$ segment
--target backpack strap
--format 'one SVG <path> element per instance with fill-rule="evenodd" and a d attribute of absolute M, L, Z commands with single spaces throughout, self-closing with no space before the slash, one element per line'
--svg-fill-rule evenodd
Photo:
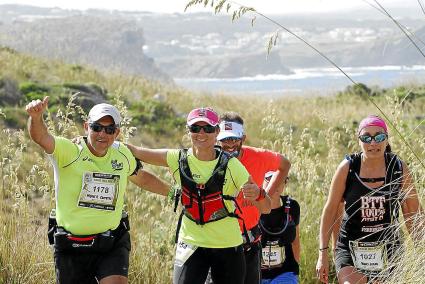
<path fill-rule="evenodd" d="M 293 219 L 290 215 L 291 202 L 292 200 L 289 195 L 285 196 L 280 196 L 281 199 L 283 204 L 284 204 L 283 208 L 284 212 L 286 215 L 286 220 L 283 226 L 280 230 L 275 232 L 271 231 L 266 228 L 261 220 L 261 218 L 259 224 L 262 231 L 263 231 L 269 235 L 274 236 L 278 236 L 285 232 L 291 222 L 291 227 L 294 223 L 293 222 L 292 223 Z"/>
<path fill-rule="evenodd" d="M 182 220 L 184 213 L 183 209 L 180 214 L 178 219 L 177 226 L 175 234 L 175 244 L 177 244 L 179 235 L 179 233 L 181 226 Z"/>
<path fill-rule="evenodd" d="M 356 174 L 358 175 L 360 174 L 361 160 L 361 153 L 356 153 L 349 155 L 345 155 L 345 160 L 346 158 L 349 162 L 349 170 L 347 175 L 345 189 L 347 189 L 348 188 L 350 183 L 355 179 Z"/>
<path fill-rule="evenodd" d="M 353 153 L 355 154 L 347 155 L 345 157 L 349 162 L 349 174 L 360 174 L 361 160 L 361 153 Z"/>
<path fill-rule="evenodd" d="M 285 214 L 287 214 L 289 216 L 291 205 L 291 200 L 292 200 L 289 195 L 285 196 L 280 196 L 281 200 L 282 200 L 282 204 L 284 204 L 284 210 Z M 285 202 L 285 198 L 286 196 L 286 200 Z"/>

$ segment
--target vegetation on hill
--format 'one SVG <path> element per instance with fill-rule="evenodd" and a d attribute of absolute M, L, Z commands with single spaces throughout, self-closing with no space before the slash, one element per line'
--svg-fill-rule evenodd
<path fill-rule="evenodd" d="M 26 115 L 23 109 L 28 100 L 49 95 L 52 103 L 46 116 L 49 128 L 56 134 L 72 138 L 82 134 L 80 124 L 89 108 L 96 102 L 108 101 L 117 105 L 125 116 L 122 139 L 156 148 L 161 147 L 178 147 L 186 145 L 184 122 L 186 113 L 194 106 L 212 106 L 219 112 L 232 110 L 240 113 L 246 120 L 248 144 L 265 147 L 283 153 L 292 163 L 288 191 L 301 205 L 301 220 L 300 225 L 302 249 L 300 283 L 315 283 L 315 265 L 317 254 L 319 219 L 327 194 L 333 173 L 345 154 L 359 150 L 355 130 L 360 119 L 369 114 L 380 114 L 377 110 L 364 96 L 372 88 L 364 85 L 348 88 L 335 96 L 278 98 L 211 96 L 192 94 L 177 88 L 165 87 L 142 78 L 102 73 L 80 65 L 67 65 L 57 61 L 45 61 L 20 54 L 8 48 L 0 48 L 0 123 L 2 127 L 0 138 L 0 283 L 54 283 L 53 258 L 46 239 L 47 219 L 49 211 L 54 205 L 54 186 L 51 166 L 42 152 L 28 137 L 25 128 Z M 170 283 L 174 250 L 174 235 L 176 216 L 167 200 L 141 190 L 130 185 L 127 196 L 127 208 L 130 213 L 132 241 L 131 263 L 129 273 L 130 283 Z M 394 151 L 408 163 L 416 182 L 418 191 L 423 204 L 424 198 L 425 168 L 421 165 L 425 152 L 424 127 L 425 99 L 425 86 L 403 86 L 393 90 L 373 88 L 373 97 L 376 102 L 391 120 L 422 160 L 418 160 L 392 128 L 390 132 L 390 142 Z M 425 277 L 421 264 L 425 256 L 422 251 L 424 238 L 420 238 L 416 247 L 408 240 L 404 245 L 406 252 L 398 262 L 403 264 L 391 283 L 421 283 Z M 169 173 L 161 168 L 148 168 L 166 179 L 170 179 Z"/>

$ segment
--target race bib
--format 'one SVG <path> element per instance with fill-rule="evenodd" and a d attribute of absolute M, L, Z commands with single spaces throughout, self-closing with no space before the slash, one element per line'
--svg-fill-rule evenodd
<path fill-rule="evenodd" d="M 385 269 L 387 262 L 387 255 L 385 247 L 385 243 L 368 242 L 364 242 L 350 241 L 350 249 L 354 264 L 356 268 L 361 270 L 368 271 L 381 271 Z"/>
<path fill-rule="evenodd" d="M 118 195 L 119 189 L 119 184 L 120 176 L 112 174 L 98 173 L 86 172 L 83 176 L 82 187 L 78 202 L 78 206 L 83 207 L 93 208 L 103 210 L 115 210 L 115 207 Z"/>
<path fill-rule="evenodd" d="M 195 251 L 198 247 L 193 245 L 188 244 L 182 241 L 179 241 L 177 244 L 176 250 L 175 265 L 180 266 L 182 266 L 189 258 Z"/>
<path fill-rule="evenodd" d="M 274 267 L 278 267 L 282 265 L 285 260 L 285 248 L 279 246 L 277 241 L 273 242 L 268 242 L 266 246 L 267 247 L 262 248 L 262 267 L 267 268 Z"/>

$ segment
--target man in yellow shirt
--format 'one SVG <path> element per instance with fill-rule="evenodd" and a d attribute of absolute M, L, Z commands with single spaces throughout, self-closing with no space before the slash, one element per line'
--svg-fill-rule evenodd
<path fill-rule="evenodd" d="M 113 284 L 124 284 L 128 282 L 128 276 L 130 241 L 128 218 L 123 214 L 124 196 L 128 179 L 144 189 L 167 196 L 169 185 L 142 169 L 141 163 L 137 161 L 125 145 L 116 141 L 120 131 L 121 115 L 114 106 L 104 103 L 96 105 L 89 111 L 88 120 L 83 124 L 87 137 L 76 143 L 62 137 L 56 137 L 50 134 L 43 120 L 43 114 L 48 104 L 48 96 L 42 100 L 34 100 L 25 107 L 30 117 L 28 127 L 31 138 L 48 154 L 54 168 L 56 207 L 56 226 L 50 227 L 53 246 L 57 283 L 90 283 Z"/>

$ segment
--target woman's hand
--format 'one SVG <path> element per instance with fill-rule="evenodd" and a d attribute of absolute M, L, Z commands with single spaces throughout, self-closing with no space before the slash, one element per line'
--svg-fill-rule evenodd
<path fill-rule="evenodd" d="M 251 201 L 256 201 L 260 194 L 260 190 L 258 186 L 253 181 L 251 176 L 249 176 L 247 183 L 244 184 L 241 189 L 243 194 L 244 198 Z"/>
<path fill-rule="evenodd" d="M 329 279 L 329 266 L 328 251 L 326 250 L 322 250 L 324 251 L 319 251 L 319 255 L 318 260 L 316 266 L 316 275 L 319 280 L 323 283 L 328 283 Z"/>
<path fill-rule="evenodd" d="M 82 136 L 76 136 L 78 137 L 73 137 L 75 138 L 71 139 L 71 142 L 75 144 L 79 144 L 84 141 L 84 137 Z"/>

